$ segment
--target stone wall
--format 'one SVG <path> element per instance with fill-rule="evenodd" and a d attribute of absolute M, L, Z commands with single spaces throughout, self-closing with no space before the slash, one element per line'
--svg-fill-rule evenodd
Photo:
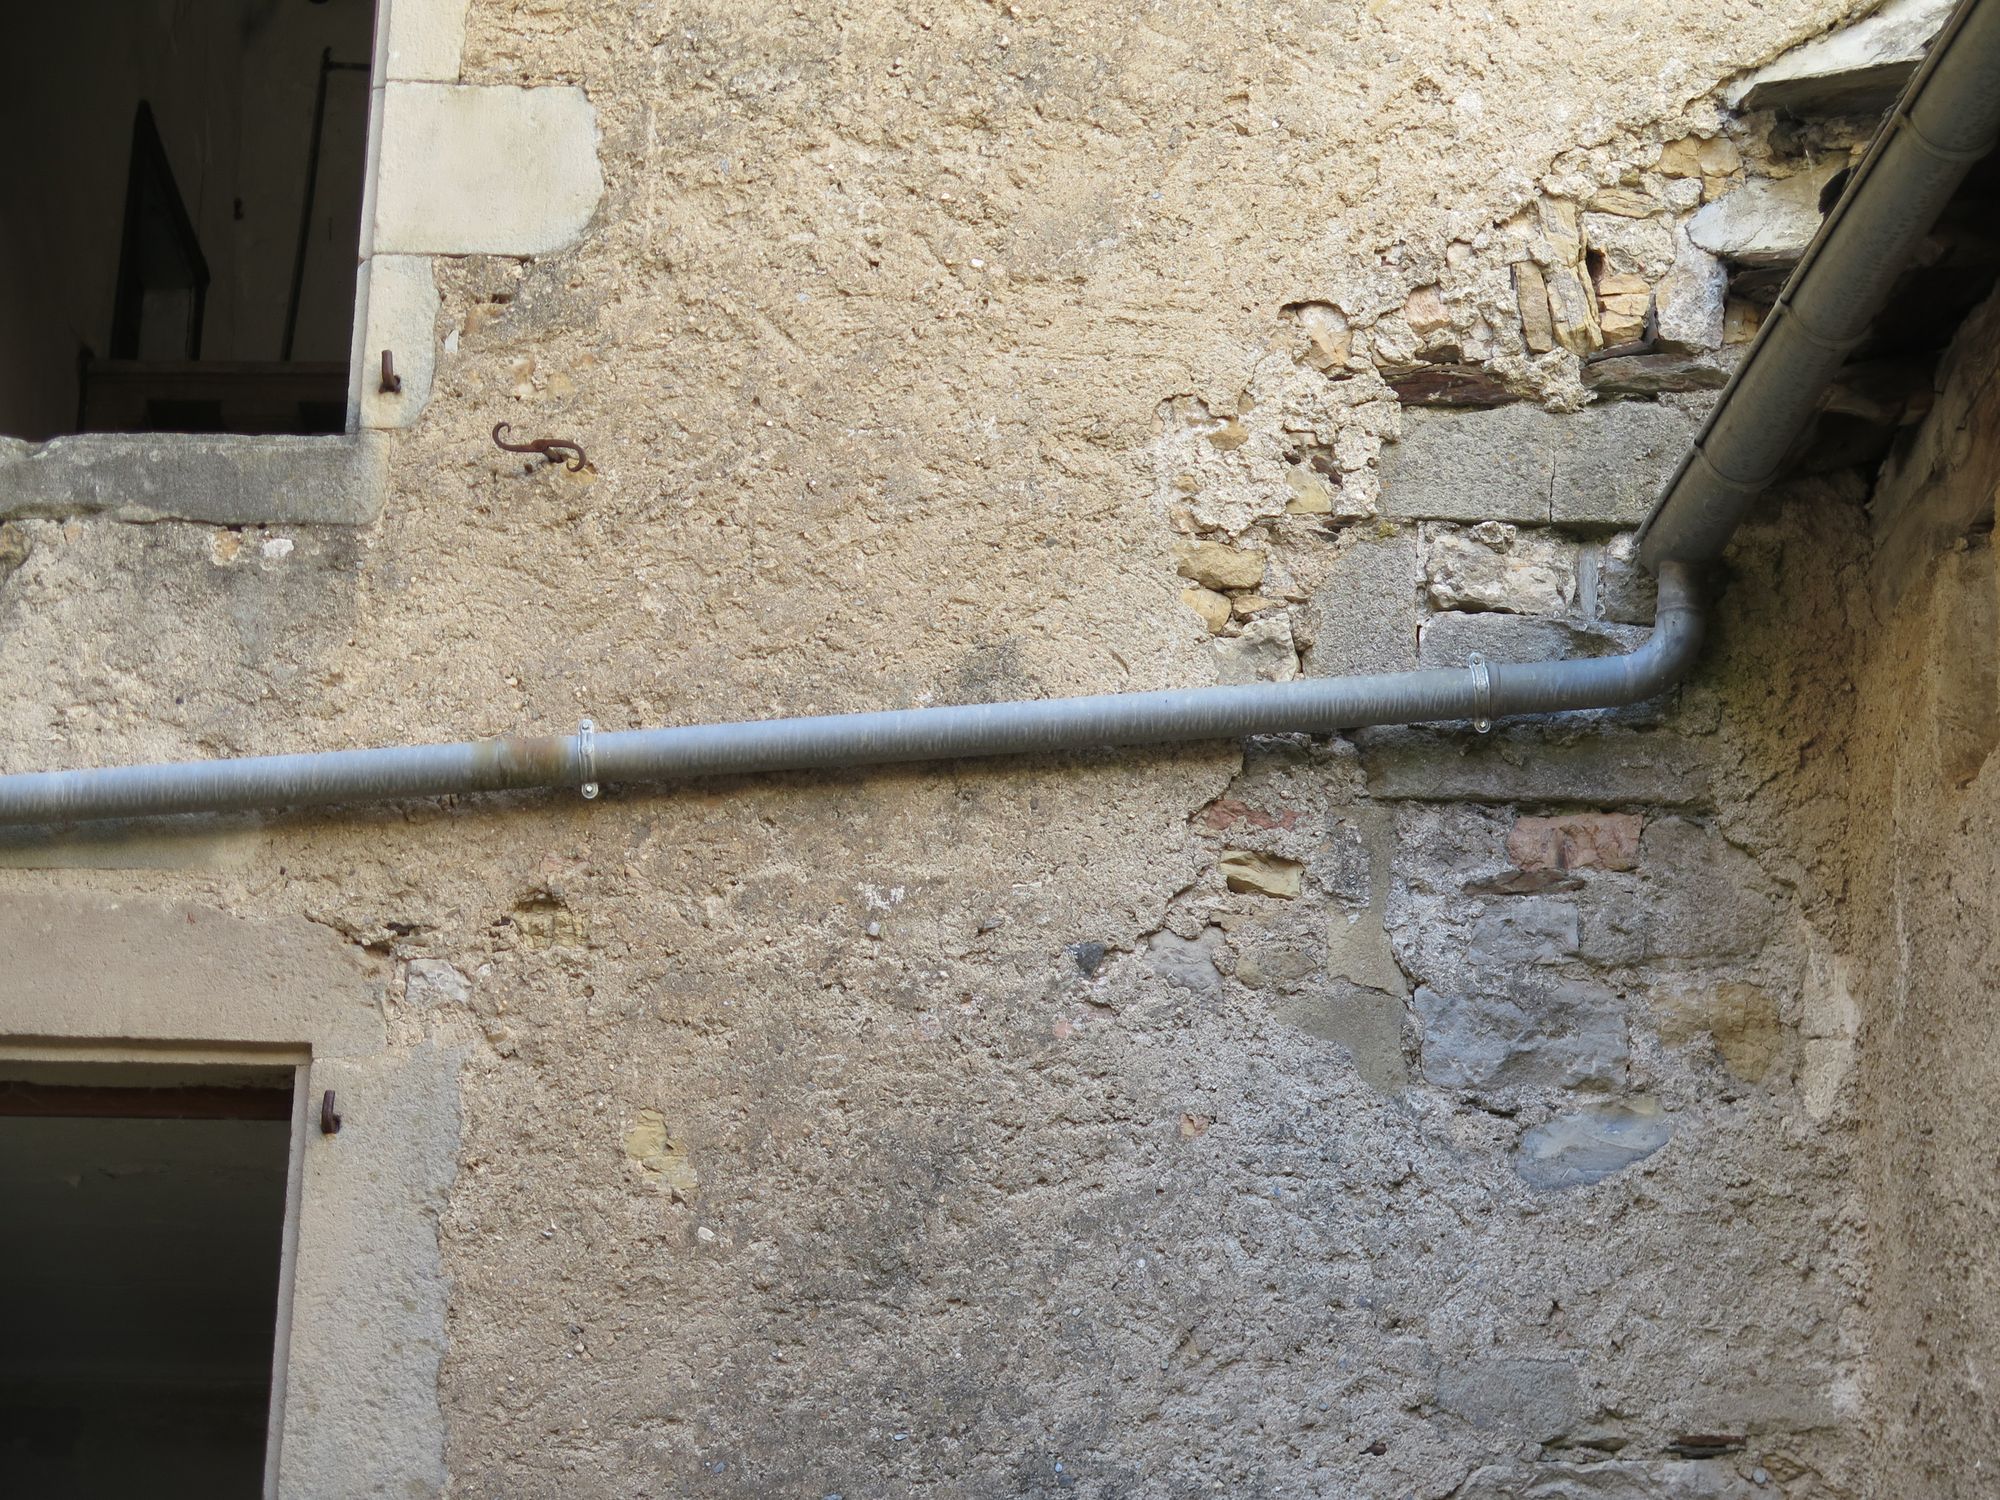
<path fill-rule="evenodd" d="M 1030 761 L 457 802 L 7 842 L 0 892 L 96 904 L 140 897 L 331 929 L 379 981 L 390 1054 L 462 1059 L 459 1157 L 436 1227 L 449 1292 L 439 1398 L 454 1491 L 515 1496 L 1036 1494 L 1717 1497 L 1861 1494 L 1868 1329 L 1861 1314 L 1853 950 L 1828 923 L 1845 829 L 1821 804 L 1854 695 L 1808 691 L 1847 650 L 1841 591 L 1862 551 L 1853 485 L 1807 484 L 1745 537 L 1703 669 L 1671 699 L 1616 713 Z M 367 525 L 220 526 L 53 515 L 0 531 L 0 756 L 9 769 L 566 730 L 1199 684 L 1625 649 L 1651 619 L 1629 534 L 1755 320 L 1753 270 L 1795 252 L 1702 215 L 1842 161 L 1861 129 L 1725 112 L 1717 89 L 1845 14 L 1836 2 L 1652 8 L 1641 47 L 1626 16 L 1534 3 L 1500 16 L 1423 7 L 478 3 L 454 84 L 577 86 L 595 111 L 604 197 L 576 244 L 541 255 L 439 254 L 435 373 L 421 422 L 384 433 L 387 503 Z M 592 463 L 574 473 L 493 449 L 494 422 L 582 441 Z"/>

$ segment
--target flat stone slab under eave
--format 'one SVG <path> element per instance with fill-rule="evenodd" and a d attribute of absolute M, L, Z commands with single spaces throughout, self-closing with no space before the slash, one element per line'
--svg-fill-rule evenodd
<path fill-rule="evenodd" d="M 379 516 L 383 499 L 386 445 L 378 435 L 362 433 L 334 436 L 163 434 L 85 434 L 36 444 L 0 438 L 0 518 L 100 515 L 130 521 L 179 520 L 229 525 L 366 524 Z"/>
<path fill-rule="evenodd" d="M 1410 409 L 1402 414 L 1403 437 L 1382 452 L 1382 512 L 1405 519 L 1626 527 L 1642 521 L 1701 425 L 1698 403 L 1617 401 L 1562 415 L 1526 404 L 1468 411 Z"/>

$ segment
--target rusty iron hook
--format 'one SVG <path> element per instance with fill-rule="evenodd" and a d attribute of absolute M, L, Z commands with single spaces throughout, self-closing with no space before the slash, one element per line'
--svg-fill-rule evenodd
<path fill-rule="evenodd" d="M 579 472 L 586 466 L 587 460 L 580 445 L 571 440 L 556 438 L 537 439 L 521 444 L 506 442 L 502 435 L 510 430 L 511 423 L 501 422 L 492 429 L 492 437 L 497 447 L 509 452 L 538 454 L 551 463 L 563 463 L 571 472 Z"/>

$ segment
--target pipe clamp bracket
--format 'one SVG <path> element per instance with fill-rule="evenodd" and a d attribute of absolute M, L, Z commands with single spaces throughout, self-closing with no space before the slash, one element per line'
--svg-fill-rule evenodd
<path fill-rule="evenodd" d="M 1474 695 L 1474 711 L 1473 726 L 1478 733 L 1484 734 L 1490 731 L 1492 714 L 1492 687 L 1489 667 L 1482 653 L 1472 651 L 1467 658 L 1467 666 L 1472 675 Z"/>
<path fill-rule="evenodd" d="M 581 776 L 580 793 L 584 800 L 593 800 L 598 797 L 600 790 L 595 768 L 595 729 L 594 720 L 586 718 L 580 720 L 577 738 L 578 759 Z"/>

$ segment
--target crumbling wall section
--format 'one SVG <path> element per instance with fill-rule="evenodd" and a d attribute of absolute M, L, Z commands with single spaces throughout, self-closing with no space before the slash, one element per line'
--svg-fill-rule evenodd
<path fill-rule="evenodd" d="M 454 1490 L 530 1496 L 1046 1494 L 1723 1497 L 1859 1494 L 1852 1427 L 1864 1366 L 1843 949 L 1821 935 L 1826 865 L 1747 799 L 1809 808 L 1787 768 L 1835 734 L 1768 684 L 1816 681 L 1846 621 L 1787 631 L 1833 584 L 1811 568 L 1780 589 L 1732 588 L 1704 672 L 1670 699 L 1610 714 L 992 764 L 286 815 L 7 844 L 0 890 L 170 897 L 329 927 L 390 972 L 381 1009 L 391 1052 L 463 1058 L 461 1150 L 439 1236 L 450 1292 L 440 1392 Z M 439 255 L 436 368 L 421 420 L 385 435 L 389 503 L 365 526 L 214 527 L 50 516 L 0 531 L 7 768 L 458 738 L 595 719 L 602 728 L 1266 679 L 1626 649 L 1651 619 L 1629 534 L 1754 322 L 1758 239 L 1702 224 L 1709 210 L 1844 159 L 1855 133 L 1724 114 L 1714 90 L 1846 13 L 1833 1 L 1652 13 L 1671 58 L 1561 4 L 1443 15 L 1436 7 L 481 3 L 467 12 L 463 84 L 581 88 L 597 125 L 604 197 L 577 242 L 542 255 Z M 1821 484 L 1746 540 L 1745 577 L 1801 554 L 1847 557 L 1856 495 Z M 498 422 L 583 443 L 578 472 L 494 450 Z"/>

